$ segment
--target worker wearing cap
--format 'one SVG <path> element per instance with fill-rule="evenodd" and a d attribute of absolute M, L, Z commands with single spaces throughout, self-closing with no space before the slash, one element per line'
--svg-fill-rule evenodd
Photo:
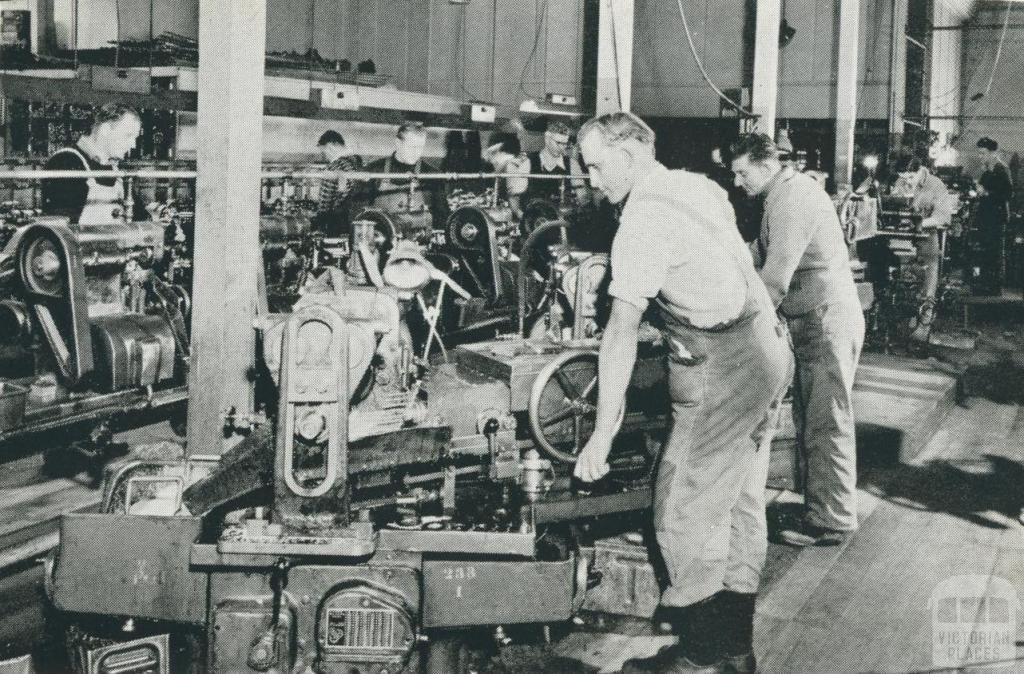
<path fill-rule="evenodd" d="M 999 156 L 997 142 L 989 137 L 983 137 L 977 142 L 978 156 L 982 163 L 983 171 L 977 182 L 979 198 L 975 216 L 977 237 L 980 244 L 980 257 L 978 266 L 980 275 L 976 289 L 985 294 L 997 295 L 1001 293 L 1004 280 L 1005 233 L 1009 215 L 1009 203 L 1013 189 L 1010 172 Z"/>

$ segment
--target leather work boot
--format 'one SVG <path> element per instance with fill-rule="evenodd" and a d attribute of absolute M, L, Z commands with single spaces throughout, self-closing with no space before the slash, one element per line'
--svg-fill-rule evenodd
<path fill-rule="evenodd" d="M 814 525 L 803 520 L 798 526 L 784 528 L 779 534 L 781 541 L 788 545 L 798 547 L 808 547 L 815 546 L 824 547 L 844 545 L 856 532 L 830 529 Z"/>
<path fill-rule="evenodd" d="M 697 664 L 689 659 L 681 646 L 677 645 L 671 645 L 663 648 L 656 654 L 647 658 L 637 658 L 626 661 L 621 669 L 622 674 L 725 674 L 731 670 L 726 669 L 724 661 L 719 660 L 714 663 L 706 665 Z"/>
<path fill-rule="evenodd" d="M 647 658 L 637 658 L 625 661 L 621 674 L 727 674 L 727 670 L 720 649 L 721 641 L 718 634 L 718 608 L 721 592 L 710 597 L 685 607 L 667 607 L 666 612 L 668 621 L 679 638 L 679 644 L 664 647 L 656 654 Z"/>
<path fill-rule="evenodd" d="M 718 610 L 719 620 L 716 629 L 721 638 L 720 651 L 725 659 L 726 671 L 730 674 L 757 674 L 757 662 L 753 650 L 753 622 L 755 609 L 756 593 L 741 593 L 725 590 L 719 594 Z"/>

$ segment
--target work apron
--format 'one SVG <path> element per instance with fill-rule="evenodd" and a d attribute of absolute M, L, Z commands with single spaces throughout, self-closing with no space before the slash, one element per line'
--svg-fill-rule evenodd
<path fill-rule="evenodd" d="M 86 202 L 76 224 L 81 229 L 125 223 L 125 211 L 123 181 L 118 177 L 112 185 L 103 185 L 91 176 L 85 179 L 88 189 Z M 124 311 L 130 305 L 138 308 L 145 302 L 140 297 L 141 289 L 133 287 L 129 279 L 123 280 L 121 274 L 90 276 L 86 284 L 91 317 Z M 85 170 L 90 170 L 90 164 L 82 152 L 74 148 L 67 148 L 81 159 Z M 125 291 L 132 297 L 124 297 Z"/>
<path fill-rule="evenodd" d="M 100 184 L 94 177 L 90 177 L 85 180 L 88 188 L 86 203 L 78 220 L 78 224 L 83 226 L 94 225 L 108 225 L 123 222 L 124 218 L 124 193 L 122 180 L 117 178 L 112 186 Z M 82 161 L 85 170 L 90 170 L 90 164 L 82 152 L 74 148 L 69 148 L 65 151 L 73 153 Z"/>
<path fill-rule="evenodd" d="M 114 185 L 108 186 L 99 183 L 92 177 L 86 179 L 88 191 L 85 204 L 78 220 L 78 225 L 109 225 L 124 222 L 124 196 L 123 185 L 121 179 L 116 179 Z M 7 258 L 13 256 L 21 239 L 21 233 L 25 230 L 21 228 L 5 247 L 0 257 Z M 90 170 L 90 165 L 84 154 L 74 148 L 67 148 L 61 151 L 73 153 L 81 160 L 85 170 Z"/>
<path fill-rule="evenodd" d="M 670 349 L 668 365 L 673 426 L 663 451 L 655 488 L 654 520 L 656 534 L 669 574 L 669 584 L 662 596 L 663 606 L 687 606 L 725 589 L 747 593 L 756 593 L 768 548 L 764 497 L 770 442 L 778 423 L 780 405 L 792 376 L 792 358 L 787 333 L 752 265 L 738 264 L 746 283 L 746 301 L 738 319 L 710 328 L 696 327 L 659 297 L 656 301 L 664 323 L 663 332 Z"/>

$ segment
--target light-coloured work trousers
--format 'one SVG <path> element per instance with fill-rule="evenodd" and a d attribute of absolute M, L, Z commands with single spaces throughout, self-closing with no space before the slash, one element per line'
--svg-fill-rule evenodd
<path fill-rule="evenodd" d="M 864 316 L 856 296 L 825 304 L 814 311 L 788 320 L 796 358 L 793 415 L 796 432 L 807 519 L 810 524 L 835 530 L 850 531 L 857 529 L 856 481 L 857 477 L 856 442 L 852 395 L 855 374 L 864 340 Z"/>
<path fill-rule="evenodd" d="M 744 320 L 721 331 L 703 330 L 667 322 L 666 337 L 679 342 L 693 358 L 687 361 L 669 357 L 669 380 L 672 403 L 672 430 L 664 447 L 655 488 L 654 521 L 657 540 L 669 574 L 669 585 L 661 595 L 664 606 L 687 606 L 725 589 L 743 593 L 756 593 L 767 552 L 765 493 L 771 439 L 776 429 L 781 400 L 792 376 L 792 358 L 785 329 L 772 311 L 748 302 Z"/>

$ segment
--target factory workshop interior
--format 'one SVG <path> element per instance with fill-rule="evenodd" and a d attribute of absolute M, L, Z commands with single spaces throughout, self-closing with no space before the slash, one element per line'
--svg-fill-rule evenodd
<path fill-rule="evenodd" d="M 0 674 L 280 673 L 285 674 L 756 674 L 1024 672 L 1024 86 L 1024 0 L 0 0 Z"/>

